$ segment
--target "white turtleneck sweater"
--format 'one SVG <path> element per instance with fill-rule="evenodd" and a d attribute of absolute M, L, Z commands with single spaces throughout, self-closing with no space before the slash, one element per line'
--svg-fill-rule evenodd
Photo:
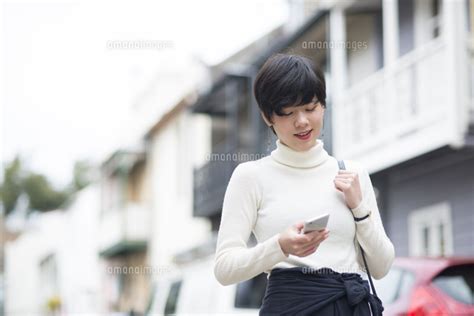
<path fill-rule="evenodd" d="M 358 172 L 363 196 L 362 202 L 354 209 L 349 209 L 345 202 L 344 195 L 335 188 L 333 181 L 339 170 L 337 160 L 326 152 L 320 139 L 310 150 L 302 152 L 295 151 L 277 140 L 277 147 L 270 155 L 258 160 L 242 163 L 236 167 L 228 184 L 223 203 L 222 216 L 218 235 L 214 271 L 217 280 L 224 286 L 249 279 L 263 272 L 270 274 L 272 269 L 300 266 L 314 268 L 330 268 L 339 272 L 358 273 L 365 277 L 364 266 L 357 242 L 363 247 L 371 274 L 376 280 L 386 275 L 393 261 L 395 255 L 393 245 L 386 235 L 379 213 L 371 180 L 365 168 L 353 161 L 345 160 L 346 169 Z M 306 257 L 288 256 L 284 254 L 278 241 L 280 233 L 297 222 L 306 220 L 327 212 L 330 216 L 327 228 L 331 231 L 328 238 L 322 242 L 316 252 Z M 246 243 L 253 231 L 258 244 L 249 248 Z M 371 211 L 371 215 L 366 219 L 356 223 L 353 217 L 363 217 Z"/>

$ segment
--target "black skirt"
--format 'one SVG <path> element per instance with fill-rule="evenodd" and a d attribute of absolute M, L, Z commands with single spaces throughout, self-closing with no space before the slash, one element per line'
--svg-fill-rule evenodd
<path fill-rule="evenodd" d="M 383 308 L 381 302 L 371 294 L 368 282 L 355 273 L 339 273 L 327 268 L 317 270 L 303 267 L 294 267 L 296 268 L 273 269 L 269 278 L 259 315 L 303 315 L 346 316 L 350 315 L 359 316 L 382 315 Z"/>

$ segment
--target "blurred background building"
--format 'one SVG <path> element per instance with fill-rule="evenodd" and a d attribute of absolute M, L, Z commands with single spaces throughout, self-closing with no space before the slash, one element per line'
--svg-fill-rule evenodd
<path fill-rule="evenodd" d="M 327 79 L 328 98 L 323 139 L 327 151 L 336 158 L 356 160 L 365 165 L 371 174 L 385 228 L 395 246 L 397 256 L 474 256 L 474 41 L 473 36 L 474 0 L 398 0 L 328 1 L 290 0 L 288 23 L 279 25 L 257 40 L 243 47 L 217 65 L 209 66 L 173 51 L 162 59 L 162 69 L 141 86 L 133 105 L 136 109 L 128 138 L 101 163 L 99 180 L 78 192 L 73 203 L 65 208 L 37 215 L 17 234 L 5 236 L 4 294 L 6 315 L 88 312 L 93 313 L 202 313 L 247 311 L 254 314 L 261 301 L 266 279 L 264 274 L 235 286 L 221 287 L 213 277 L 212 263 L 225 188 L 233 170 L 239 163 L 269 154 L 275 147 L 275 137 L 262 121 L 252 93 L 252 83 L 259 68 L 273 53 L 284 52 L 308 56 L 323 69 Z M 252 237 L 249 246 L 256 242 Z"/>

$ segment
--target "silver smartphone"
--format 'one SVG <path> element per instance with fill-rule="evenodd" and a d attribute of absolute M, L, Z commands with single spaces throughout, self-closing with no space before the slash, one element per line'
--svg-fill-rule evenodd
<path fill-rule="evenodd" d="M 329 219 L 329 215 L 327 212 L 326 214 L 320 215 L 314 218 L 308 220 L 304 222 L 304 226 L 302 232 L 302 233 L 306 234 L 306 233 L 318 230 L 322 230 L 326 228 Z"/>

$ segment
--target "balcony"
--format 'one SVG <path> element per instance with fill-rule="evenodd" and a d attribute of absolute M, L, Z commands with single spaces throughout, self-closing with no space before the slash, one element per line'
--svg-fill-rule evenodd
<path fill-rule="evenodd" d="M 227 142 L 223 142 L 213 147 L 212 153 L 209 157 L 208 162 L 200 168 L 194 170 L 194 189 L 193 210 L 194 216 L 199 216 L 206 217 L 219 214 L 221 209 L 226 188 L 233 171 L 239 162 L 237 153 L 237 147 Z"/>
<path fill-rule="evenodd" d="M 441 37 L 440 37 L 398 59 L 392 67 L 382 69 L 354 86 L 350 87 L 335 106 L 334 127 L 334 155 L 339 159 L 353 159 L 361 162 L 373 173 L 443 146 L 458 144 L 459 136 L 467 130 L 467 123 L 462 119 L 469 115 L 469 108 L 452 101 L 458 91 L 456 86 L 446 83 L 450 75 L 453 55 L 448 51 L 448 47 Z"/>
<path fill-rule="evenodd" d="M 127 204 L 124 208 L 116 210 L 109 210 L 104 213 L 100 224 L 99 247 L 101 256 L 108 257 L 134 251 L 138 251 L 146 249 L 148 239 L 150 232 L 150 211 L 136 204 Z"/>

